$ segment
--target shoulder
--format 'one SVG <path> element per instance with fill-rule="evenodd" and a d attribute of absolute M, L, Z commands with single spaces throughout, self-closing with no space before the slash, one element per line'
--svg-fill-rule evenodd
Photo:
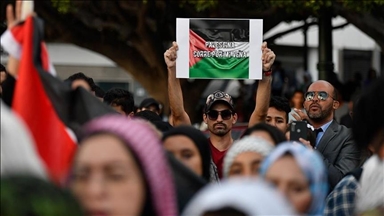
<path fill-rule="evenodd" d="M 339 137 L 341 137 L 340 136 L 348 139 L 352 139 L 352 130 L 343 125 L 339 124 L 336 120 L 333 120 L 333 121 L 329 127 L 336 133 L 337 133 Z"/>

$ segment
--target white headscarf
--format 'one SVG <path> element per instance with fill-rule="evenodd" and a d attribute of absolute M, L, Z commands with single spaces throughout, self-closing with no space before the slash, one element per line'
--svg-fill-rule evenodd
<path fill-rule="evenodd" d="M 30 133 L 27 129 L 23 122 L 5 105 L 0 100 L 1 114 L 1 176 L 16 175 L 30 175 L 42 178 L 47 180 L 47 175 L 44 166 L 37 153 L 35 149 L 35 145 Z"/>
<path fill-rule="evenodd" d="M 362 175 L 360 181 L 360 185 L 357 190 L 356 195 L 356 213 L 361 213 L 373 210 L 379 207 L 384 208 L 384 162 L 377 155 L 373 155 L 366 162 L 363 167 Z"/>
<path fill-rule="evenodd" d="M 223 166 L 223 173 L 224 177 L 228 178 L 230 168 L 233 163 L 234 159 L 240 154 L 246 152 L 253 152 L 258 153 L 265 157 L 273 150 L 274 146 L 273 144 L 260 137 L 246 136 L 240 140 L 235 142 L 228 151 L 224 159 Z"/>
<path fill-rule="evenodd" d="M 241 212 L 247 215 L 295 215 L 293 208 L 289 204 L 282 195 L 271 186 L 260 179 L 250 178 L 236 178 L 222 181 L 221 184 L 210 184 L 199 192 L 188 205 L 182 215 L 184 216 L 188 216 L 192 215 L 197 216 L 203 215 L 208 212 L 215 211 L 225 208 L 232 208 Z"/>

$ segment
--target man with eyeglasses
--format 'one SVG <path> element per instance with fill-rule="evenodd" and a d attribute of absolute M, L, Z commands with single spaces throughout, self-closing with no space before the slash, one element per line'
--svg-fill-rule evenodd
<path fill-rule="evenodd" d="M 359 166 L 361 154 L 360 151 L 353 141 L 351 131 L 343 125 L 341 125 L 334 120 L 334 112 L 339 106 L 339 102 L 336 100 L 337 96 L 337 92 L 333 86 L 328 82 L 323 80 L 319 80 L 310 85 L 304 96 L 304 106 L 307 116 L 299 110 L 297 112 L 300 117 L 304 119 L 306 118 L 315 129 L 317 135 L 316 140 L 315 149 L 319 151 L 323 156 L 324 161 L 328 169 L 328 177 L 331 189 L 342 179 L 345 174 Z M 312 148 L 311 144 L 306 146 Z"/>
<path fill-rule="evenodd" d="M 217 168 L 218 174 L 221 179 L 222 175 L 222 166 L 224 157 L 227 151 L 233 143 L 233 139 L 231 134 L 232 126 L 237 122 L 237 114 L 235 113 L 233 101 L 230 95 L 221 91 L 216 91 L 207 97 L 203 115 L 203 121 L 207 124 L 210 136 L 209 140 L 211 151 L 213 161 Z M 191 123 L 190 119 L 184 108 L 183 102 L 183 98 L 179 79 L 176 78 L 176 62 L 178 46 L 174 41 L 172 47 L 167 50 L 164 54 L 164 58 L 168 68 L 168 93 L 171 112 L 170 121 L 171 125 L 176 126 L 184 124 L 190 125 Z M 266 42 L 263 42 L 261 49 L 262 51 L 263 79 L 259 81 L 256 97 L 256 105 L 247 125 L 252 126 L 260 122 L 264 122 L 267 115 L 269 104 L 272 78 L 271 80 L 271 68 L 276 57 L 273 51 L 268 48 Z"/>

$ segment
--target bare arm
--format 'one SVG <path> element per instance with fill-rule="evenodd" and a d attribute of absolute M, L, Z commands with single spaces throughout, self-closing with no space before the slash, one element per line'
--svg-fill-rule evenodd
<path fill-rule="evenodd" d="M 271 94 L 271 88 L 272 78 L 270 74 L 267 76 L 263 75 L 263 79 L 259 81 L 259 83 L 256 94 L 256 105 L 254 110 L 251 116 L 247 127 L 251 127 L 256 124 L 262 122 L 264 122 L 267 116 Z M 268 48 L 267 49 L 267 44 L 265 41 L 262 45 L 262 55 L 263 71 L 270 71 L 273 63 L 276 57 L 273 51 Z"/>
<path fill-rule="evenodd" d="M 167 65 L 168 75 L 168 94 L 171 112 L 171 118 L 170 124 L 174 126 L 183 125 L 191 125 L 190 119 L 184 108 L 182 91 L 180 81 L 176 76 L 176 63 L 177 53 L 178 47 L 176 42 L 173 42 L 173 46 L 164 53 L 164 58 Z"/>
<path fill-rule="evenodd" d="M 260 80 L 258 86 L 256 96 L 256 105 L 254 110 L 251 115 L 249 122 L 248 127 L 251 127 L 256 124 L 261 122 L 265 122 L 265 118 L 266 119 L 269 106 L 270 99 L 271 93 L 271 86 L 272 80 L 271 76 L 264 76 L 262 80 Z"/>

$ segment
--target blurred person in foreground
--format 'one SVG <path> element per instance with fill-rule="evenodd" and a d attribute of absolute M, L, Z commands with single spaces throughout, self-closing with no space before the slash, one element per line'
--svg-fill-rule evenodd
<path fill-rule="evenodd" d="M 194 197 L 185 210 L 182 215 L 187 216 L 234 216 L 257 215 L 295 215 L 295 212 L 287 200 L 277 191 L 270 185 L 259 179 L 235 179 L 225 180 L 218 184 L 212 184 L 203 189 Z"/>
<path fill-rule="evenodd" d="M 337 185 L 327 198 L 327 203 L 324 215 L 330 216 L 337 215 L 384 215 L 384 192 L 383 188 L 384 176 L 384 116 L 382 112 L 384 109 L 384 104 L 383 100 L 378 99 L 376 95 L 384 95 L 384 78 L 381 78 L 371 84 L 371 86 L 364 90 L 362 94 L 354 105 L 352 115 L 353 119 L 352 124 L 353 135 L 356 142 L 362 152 L 368 152 L 371 157 L 365 162 L 363 166 L 356 169 L 346 174 L 345 176 Z"/>
<path fill-rule="evenodd" d="M 285 195 L 300 215 L 321 215 L 323 212 L 325 199 L 328 191 L 327 174 L 325 167 L 320 155 L 316 152 L 300 144 L 292 142 L 286 142 L 277 146 L 264 161 L 261 167 L 260 175 L 278 188 L 279 191 Z"/>
<path fill-rule="evenodd" d="M 260 137 L 247 136 L 234 143 L 228 151 L 224 159 L 224 178 L 231 178 L 243 176 L 258 176 L 261 164 L 266 156 L 267 157 L 274 147 L 274 145 Z"/>
<path fill-rule="evenodd" d="M 80 216 L 85 214 L 77 201 L 69 191 L 60 188 L 45 180 L 31 176 L 21 175 L 16 175 L 14 176 L 2 176 L 0 181 L 1 189 L 0 201 L 1 205 L 0 215 L 5 216 L 17 216 L 19 215 L 42 216 L 63 215 Z"/>
<path fill-rule="evenodd" d="M 72 176 L 69 186 L 88 214 L 93 215 L 177 215 L 175 190 L 171 173 L 167 163 L 165 153 L 162 147 L 159 134 L 153 126 L 142 120 L 133 119 L 129 120 L 119 115 L 109 115 L 93 120 L 85 125 L 83 135 L 73 162 Z"/>

